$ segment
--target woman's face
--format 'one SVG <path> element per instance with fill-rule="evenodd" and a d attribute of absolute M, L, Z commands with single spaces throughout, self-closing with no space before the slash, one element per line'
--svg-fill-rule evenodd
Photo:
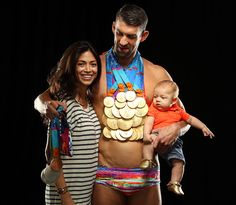
<path fill-rule="evenodd" d="M 82 54 L 81 55 L 78 60 L 76 66 L 76 78 L 78 83 L 87 87 L 92 83 L 97 76 L 98 68 L 97 62 L 91 51 L 87 51 Z"/>

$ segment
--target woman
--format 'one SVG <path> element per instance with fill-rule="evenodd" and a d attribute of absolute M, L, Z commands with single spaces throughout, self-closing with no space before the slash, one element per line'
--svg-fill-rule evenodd
<path fill-rule="evenodd" d="M 57 171 L 61 169 L 55 183 L 46 184 L 45 197 L 46 205 L 63 204 L 69 205 L 91 204 L 91 196 L 97 168 L 98 160 L 98 142 L 101 132 L 101 128 L 99 122 L 92 105 L 94 92 L 97 92 L 97 84 L 100 78 L 101 72 L 101 64 L 99 56 L 88 42 L 84 41 L 78 41 L 69 46 L 65 51 L 56 68 L 49 77 L 48 81 L 50 85 L 49 89 L 54 103 L 57 101 L 66 102 L 66 118 L 69 127 L 73 152 L 71 156 L 61 153 L 59 158 L 52 160 L 47 158 L 49 166 L 52 170 Z M 50 134 L 50 126 L 48 127 L 48 138 Z M 47 116 L 52 120 L 54 116 Z M 47 145 L 46 151 L 48 151 L 48 147 Z"/>

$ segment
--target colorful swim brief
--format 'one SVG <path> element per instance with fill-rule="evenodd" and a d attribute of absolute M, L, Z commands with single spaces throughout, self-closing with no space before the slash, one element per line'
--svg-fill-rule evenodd
<path fill-rule="evenodd" d="M 160 183 L 160 171 L 159 167 L 155 167 L 151 169 L 145 170 L 138 168 L 129 169 L 127 168 L 110 168 L 102 166 L 99 166 L 97 170 L 96 179 L 95 183 L 101 184 L 112 187 L 113 188 L 122 192 L 126 195 L 131 195 L 148 187 L 156 186 L 156 185 Z"/>

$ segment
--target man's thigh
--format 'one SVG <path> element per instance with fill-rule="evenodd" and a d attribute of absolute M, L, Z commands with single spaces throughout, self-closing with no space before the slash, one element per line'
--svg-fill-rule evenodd
<path fill-rule="evenodd" d="M 136 193 L 128 198 L 128 202 L 127 205 L 161 205 L 162 203 L 161 192 L 159 184 L 158 186 L 148 187 L 143 190 Z"/>
<path fill-rule="evenodd" d="M 125 195 L 124 195 L 119 191 L 112 188 L 111 187 L 100 184 L 95 184 L 94 187 L 92 199 L 92 205 L 125 205 L 127 204 L 127 200 Z"/>
<path fill-rule="evenodd" d="M 92 202 L 93 205 L 161 205 L 161 195 L 160 186 L 158 185 L 154 187 L 148 187 L 143 190 L 139 191 L 136 193 L 129 196 L 126 195 L 119 191 L 112 188 L 111 187 L 99 184 L 95 184 L 93 193 Z"/>

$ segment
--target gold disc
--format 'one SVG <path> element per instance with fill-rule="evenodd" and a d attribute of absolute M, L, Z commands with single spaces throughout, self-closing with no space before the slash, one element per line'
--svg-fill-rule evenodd
<path fill-rule="evenodd" d="M 136 93 L 133 91 L 128 91 L 125 93 L 125 97 L 127 101 L 134 101 L 136 97 Z"/>
<path fill-rule="evenodd" d="M 135 115 L 132 119 L 133 121 L 132 127 L 136 127 L 140 126 L 143 120 L 143 118 Z"/>
<path fill-rule="evenodd" d="M 112 129 L 114 129 L 112 130 L 118 129 L 117 120 L 117 118 L 107 118 L 107 126 Z"/>
<path fill-rule="evenodd" d="M 117 92 L 116 99 L 117 101 L 121 102 L 121 103 L 126 101 L 126 96 L 124 92 L 119 92 L 118 94 Z"/>
<path fill-rule="evenodd" d="M 123 117 L 125 119 L 130 119 L 135 115 L 136 111 L 137 110 L 133 109 L 130 108 L 126 105 L 125 107 L 119 110 L 121 117 Z"/>
<path fill-rule="evenodd" d="M 109 118 L 114 118 L 114 117 L 112 113 L 112 108 L 108 107 L 104 107 L 104 111 L 105 115 Z"/>
<path fill-rule="evenodd" d="M 117 120 L 117 122 L 118 128 L 122 130 L 127 130 L 131 128 L 133 124 L 133 120 L 131 119 L 121 119 L 123 118 Z"/>
<path fill-rule="evenodd" d="M 114 105 L 111 109 L 112 114 L 117 118 L 121 118 L 119 111 L 119 109 L 115 106 Z"/>
<path fill-rule="evenodd" d="M 123 138 L 120 134 L 119 130 L 116 130 L 116 131 L 115 135 L 117 139 L 121 141 L 125 141 L 126 139 L 127 138 Z"/>
<path fill-rule="evenodd" d="M 111 138 L 111 134 L 109 129 L 106 127 L 104 127 L 103 131 L 103 135 L 107 138 Z"/>
<path fill-rule="evenodd" d="M 112 107 L 114 104 L 114 98 L 110 96 L 108 96 L 104 98 L 103 102 L 106 107 Z"/>
<path fill-rule="evenodd" d="M 116 100 L 115 101 L 115 106 L 120 109 L 121 108 L 125 107 L 126 103 L 127 102 L 120 102 Z"/>
<path fill-rule="evenodd" d="M 137 107 L 140 108 L 144 107 L 146 105 L 146 101 L 145 98 L 141 97 L 137 97 L 137 99 L 139 102 Z"/>
<path fill-rule="evenodd" d="M 148 107 L 146 103 L 145 106 L 141 108 L 136 108 L 136 112 L 135 115 L 141 117 L 147 116 L 146 115 L 148 111 Z"/>
<path fill-rule="evenodd" d="M 125 131 L 123 130 L 119 130 L 119 135 L 124 138 L 127 139 L 131 137 L 133 133 L 133 129 L 132 128 L 130 129 Z"/>

